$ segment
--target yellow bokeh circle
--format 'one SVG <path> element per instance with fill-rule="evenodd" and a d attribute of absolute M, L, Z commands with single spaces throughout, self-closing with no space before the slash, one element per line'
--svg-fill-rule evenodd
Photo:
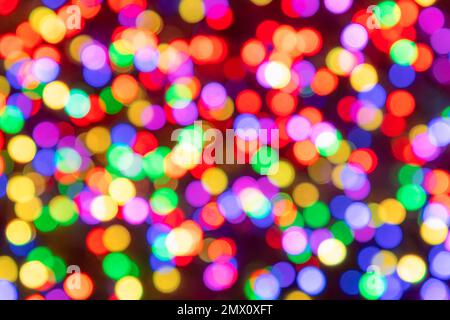
<path fill-rule="evenodd" d="M 33 140 L 29 136 L 25 135 L 17 135 L 9 141 L 7 149 L 9 154 L 13 160 L 19 163 L 27 163 L 33 160 L 35 156 L 36 152 L 36 146 Z"/>
<path fill-rule="evenodd" d="M 437 0 L 415 0 L 416 3 L 423 7 L 428 7 L 433 5 L 436 1 Z"/>
<path fill-rule="evenodd" d="M 111 141 L 109 131 L 104 127 L 95 127 L 88 131 L 85 138 L 86 144 L 90 151 L 97 154 L 100 153 L 106 152 L 110 145 L 111 145 Z"/>
<path fill-rule="evenodd" d="M 63 21 L 59 16 L 53 15 L 47 15 L 39 22 L 39 32 L 44 40 L 52 44 L 56 44 L 63 40 L 66 34 L 66 27 Z"/>
<path fill-rule="evenodd" d="M 371 261 L 371 265 L 379 267 L 378 268 L 378 269 L 382 275 L 390 275 L 392 274 L 396 271 L 397 259 L 396 255 L 390 251 L 385 250 L 381 250 L 376 254 L 373 257 Z"/>
<path fill-rule="evenodd" d="M 43 20 L 47 17 L 51 16 L 55 17 L 57 15 L 52 10 L 46 7 L 41 6 L 32 10 L 29 16 L 29 21 L 31 26 L 34 31 L 39 33 L 40 31 L 40 26 Z"/>
<path fill-rule="evenodd" d="M 319 193 L 317 187 L 310 183 L 301 183 L 294 188 L 293 193 L 293 199 L 298 206 L 303 207 L 308 207 L 314 204 L 319 198 Z"/>
<path fill-rule="evenodd" d="M 163 28 L 164 24 L 163 20 L 159 14 L 155 11 L 147 10 L 142 12 L 138 15 L 138 16 L 136 20 L 137 27 L 150 30 L 153 33 L 158 34 Z"/>
<path fill-rule="evenodd" d="M 440 219 L 435 217 L 427 218 L 423 223 L 420 228 L 420 234 L 422 238 L 427 244 L 434 245 L 438 245 L 442 243 L 446 240 L 448 233 L 448 226 L 444 221 Z"/>
<path fill-rule="evenodd" d="M 55 82 L 48 83 L 45 87 L 43 93 L 43 101 L 50 109 L 57 110 L 63 109 L 68 102 L 70 98 L 70 92 L 68 86 L 64 83 L 60 81 L 53 81 Z"/>
<path fill-rule="evenodd" d="M 327 158 L 331 163 L 336 164 L 341 164 L 345 162 L 346 162 L 349 157 L 351 152 L 351 148 L 350 144 L 346 141 L 345 140 L 340 142 L 339 148 L 335 154 L 328 156 L 327 157 Z"/>
<path fill-rule="evenodd" d="M 131 276 L 127 276 L 122 278 L 116 283 L 115 288 L 115 294 L 119 300 L 138 300 L 142 298 L 143 292 L 143 288 L 141 282 L 135 277 Z"/>
<path fill-rule="evenodd" d="M 143 116 L 146 109 L 151 105 L 149 101 L 143 100 L 137 100 L 133 102 L 132 102 L 127 111 L 127 116 L 129 120 L 133 125 L 137 127 L 141 127 L 145 126 L 146 122 L 146 117 Z M 153 116 L 153 113 L 152 115 L 150 111 L 151 116 Z"/>
<path fill-rule="evenodd" d="M 351 85 L 356 91 L 361 92 L 365 92 L 369 91 L 377 84 L 378 80 L 378 75 L 376 69 L 372 65 L 368 64 L 360 64 L 353 69 L 350 76 L 350 81 Z"/>
<path fill-rule="evenodd" d="M 271 0 L 251 0 L 252 3 L 259 6 L 264 6 L 269 4 L 273 1 Z"/>
<path fill-rule="evenodd" d="M 7 240 L 11 243 L 16 246 L 22 246 L 32 241 L 35 235 L 35 231 L 33 227 L 27 222 L 19 219 L 14 219 L 6 226 L 6 230 L 5 232 Z"/>
<path fill-rule="evenodd" d="M 14 210 L 18 218 L 19 218 L 26 221 L 31 222 L 35 220 L 41 215 L 42 209 L 42 202 L 39 197 L 34 197 L 30 200 L 25 202 L 17 202 L 14 207 Z"/>
<path fill-rule="evenodd" d="M 296 290 L 291 292 L 286 295 L 285 300 L 312 300 L 310 296 L 305 293 L 301 291 Z"/>
<path fill-rule="evenodd" d="M 202 0 L 182 0 L 179 5 L 179 13 L 180 15 L 183 20 L 189 23 L 196 23 L 200 21 L 204 18 L 205 14 L 205 10 L 204 5 Z"/>
<path fill-rule="evenodd" d="M 203 173 L 201 177 L 201 181 L 203 186 L 209 193 L 213 195 L 217 195 L 223 192 L 226 188 L 228 184 L 228 180 L 227 176 L 224 171 L 218 168 L 209 168 Z"/>
<path fill-rule="evenodd" d="M 122 205 L 129 201 L 130 199 L 134 198 L 136 194 L 136 190 L 134 185 L 129 179 L 125 178 L 117 178 L 110 183 L 109 188 L 109 193 L 112 198 L 120 205 Z"/>
<path fill-rule="evenodd" d="M 40 288 L 46 284 L 49 279 L 50 274 L 48 268 L 44 264 L 39 261 L 32 261 L 24 263 L 20 269 L 19 276 L 21 283 L 26 287 L 30 289 L 36 289 Z"/>
<path fill-rule="evenodd" d="M 153 282 L 157 290 L 163 293 L 171 293 L 177 290 L 180 284 L 181 278 L 180 273 L 177 268 L 169 267 L 163 267 L 153 273 Z"/>
<path fill-rule="evenodd" d="M 277 186 L 281 188 L 285 188 L 291 185 L 294 180 L 295 176 L 295 172 L 294 168 L 290 162 L 282 160 L 278 164 L 276 169 L 272 170 L 272 167 L 269 171 L 268 177 L 271 182 Z"/>
<path fill-rule="evenodd" d="M 110 196 L 102 195 L 103 196 L 98 196 L 92 201 L 91 206 L 91 212 L 94 218 L 98 219 L 97 220 L 105 222 L 114 219 L 118 212 L 118 208 L 117 204 Z"/>
<path fill-rule="evenodd" d="M 416 255 L 410 254 L 402 257 L 399 261 L 397 267 L 397 273 L 402 280 L 409 283 L 416 283 L 421 281 L 425 276 L 427 272 L 427 268 L 425 263 L 422 258 Z"/>
<path fill-rule="evenodd" d="M 35 186 L 33 182 L 29 177 L 25 176 L 15 176 L 9 180 L 7 187 L 7 195 L 10 200 L 16 202 L 27 202 L 33 199 L 35 195 Z"/>
<path fill-rule="evenodd" d="M 325 240 L 321 242 L 318 248 L 318 257 L 320 261 L 324 264 L 328 266 L 334 266 L 340 264 L 345 259 L 347 252 L 345 245 L 341 241 L 336 239 L 331 238 Z"/>
<path fill-rule="evenodd" d="M 120 225 L 112 225 L 106 229 L 104 233 L 102 238 L 105 248 L 112 252 L 116 252 L 125 250 L 129 245 L 131 241 L 131 237 L 129 231 L 124 227 Z"/>
<path fill-rule="evenodd" d="M 378 216 L 382 222 L 396 225 L 400 224 L 405 220 L 406 214 L 406 210 L 400 202 L 395 199 L 390 198 L 384 200 L 379 204 L 378 211 Z"/>
<path fill-rule="evenodd" d="M 51 199 L 49 203 L 49 211 L 52 218 L 56 221 L 60 223 L 66 223 L 72 221 L 73 217 L 78 214 L 78 208 L 74 202 L 69 198 L 63 195 L 59 195 Z"/>
<path fill-rule="evenodd" d="M 17 280 L 18 274 L 18 268 L 16 262 L 11 257 L 7 256 L 0 256 L 0 279 L 2 279 L 6 280 L 10 282 L 14 282 Z"/>

